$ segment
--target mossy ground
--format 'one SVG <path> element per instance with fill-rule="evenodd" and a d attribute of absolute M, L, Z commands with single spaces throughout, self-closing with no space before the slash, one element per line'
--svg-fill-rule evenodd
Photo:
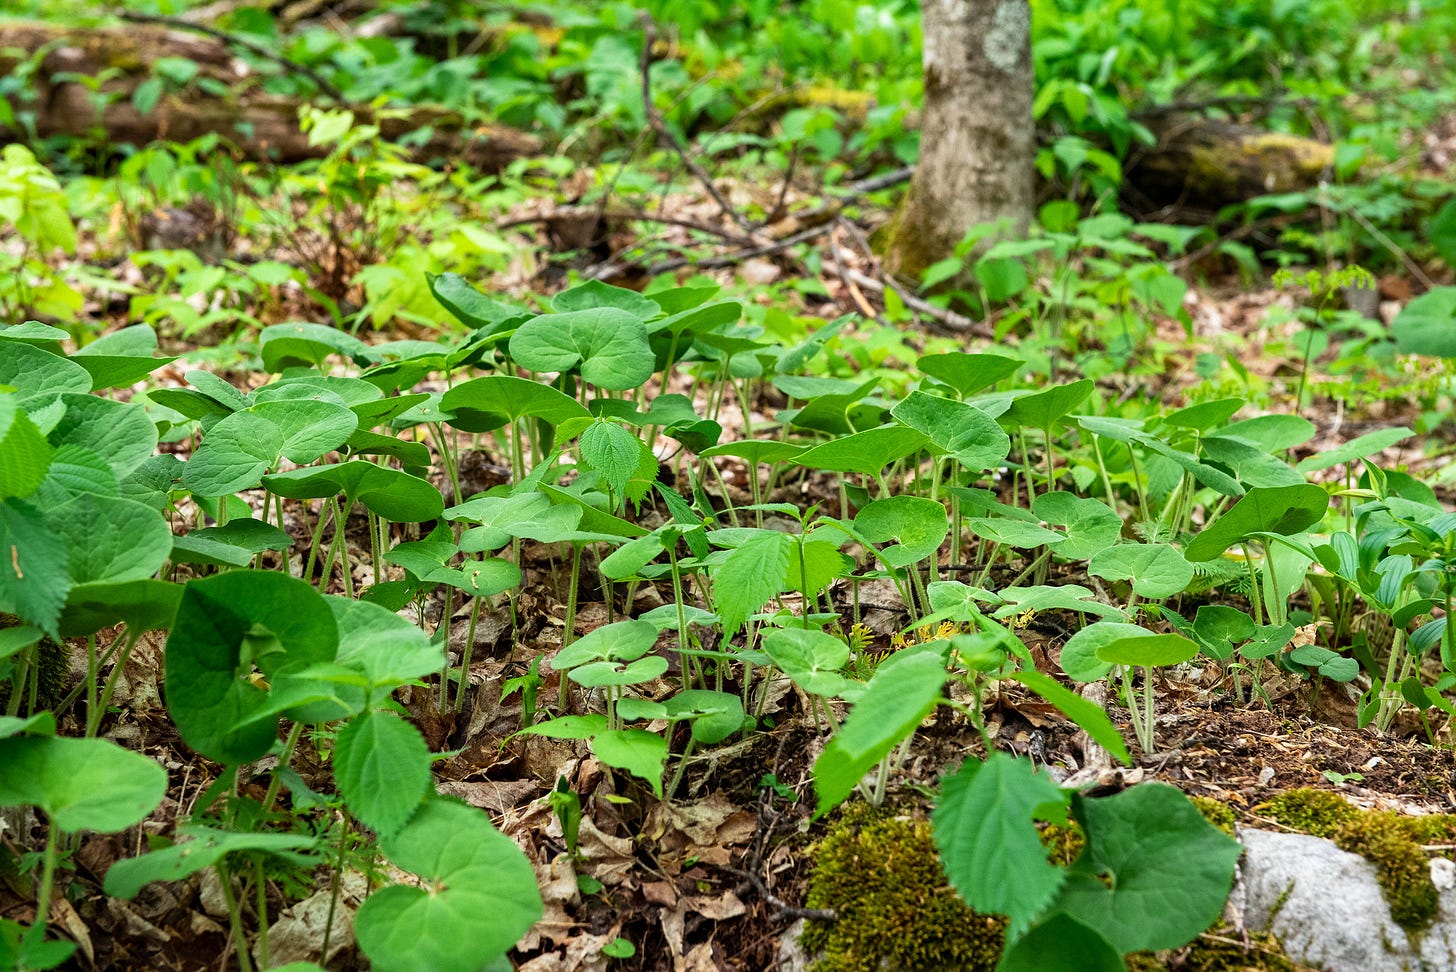
<path fill-rule="evenodd" d="M 808 907 L 833 909 L 840 918 L 834 922 L 808 922 L 802 941 L 807 950 L 820 956 L 814 972 L 879 972 L 886 969 L 988 972 L 996 967 L 1004 942 L 1005 919 L 981 915 L 964 906 L 945 882 L 928 821 L 854 805 L 846 808 L 816 848 L 814 869 L 807 900 Z M 1128 955 L 1128 969 L 1138 972 L 1178 969 L 1190 972 L 1305 972 L 1288 959 L 1271 936 L 1246 937 L 1238 931 L 1215 928 L 1184 948 L 1169 953 Z M 1065 867 L 1080 854 L 1085 840 L 1079 827 L 1073 825 L 1043 827 L 1042 838 L 1052 862 Z M 1231 832 L 1235 814 L 1220 801 L 1203 798 L 1193 800 L 1210 823 Z"/>
<path fill-rule="evenodd" d="M 812 908 L 832 908 L 838 915 L 837 922 L 809 922 L 802 939 L 806 949 L 822 954 L 815 972 L 877 972 L 882 969 L 988 971 L 994 969 L 1002 951 L 1005 919 L 980 915 L 965 906 L 948 885 L 941 869 L 928 820 L 906 819 L 857 805 L 847 808 L 818 846 L 807 904 Z"/>

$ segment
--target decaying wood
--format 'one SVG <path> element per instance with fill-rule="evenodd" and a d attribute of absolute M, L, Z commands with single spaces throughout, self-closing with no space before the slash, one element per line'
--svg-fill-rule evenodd
<path fill-rule="evenodd" d="M 1135 155 L 1127 164 L 1126 181 L 1156 203 L 1212 210 L 1261 195 L 1290 192 L 1314 187 L 1332 169 L 1334 154 L 1332 145 L 1311 139 L 1265 131 L 1250 126 L 1188 115 L 1162 115 L 1148 119 L 1157 143 Z"/>
<path fill-rule="evenodd" d="M 12 105 L 17 114 L 31 115 L 34 136 L 68 135 L 85 137 L 101 129 L 109 142 L 143 145 L 159 139 L 187 141 L 215 132 L 231 140 L 246 157 L 285 163 L 324 156 L 331 147 L 310 145 L 299 127 L 298 112 L 307 100 L 267 95 L 258 88 L 260 79 L 219 40 L 151 25 L 132 25 L 125 28 L 66 29 L 50 25 L 19 22 L 0 25 L 0 73 L 31 72 L 34 101 Z M 542 146 L 534 136 L 501 126 L 466 126 L 458 114 L 437 108 L 414 108 L 400 117 L 361 106 L 351 108 L 361 122 L 378 124 L 385 138 L 394 140 L 428 127 L 431 136 L 415 149 L 416 159 L 456 159 L 485 170 L 496 171 L 518 158 L 540 152 Z M 183 91 L 164 94 L 152 112 L 140 113 L 131 100 L 136 87 L 151 76 L 150 63 L 163 56 L 188 58 L 199 66 L 198 76 Z M 206 78 L 226 84 L 226 95 L 212 95 L 197 83 Z M 101 78 L 98 93 L 70 78 Z M 0 127 L 0 139 L 15 139 L 27 135 Z"/>

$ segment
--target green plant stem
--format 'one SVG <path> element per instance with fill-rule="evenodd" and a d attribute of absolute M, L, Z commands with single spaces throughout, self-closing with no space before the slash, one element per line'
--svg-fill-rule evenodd
<path fill-rule="evenodd" d="M 1102 479 L 1106 494 L 1108 506 L 1116 511 L 1117 507 L 1115 494 L 1100 446 L 1101 442 L 1100 436 L 1093 434 L 1092 442 L 1095 461 Z"/>
<path fill-rule="evenodd" d="M 319 963 L 326 963 L 328 958 L 335 919 L 342 894 L 342 878 L 345 868 L 345 860 L 350 818 L 348 814 L 341 814 L 336 862 L 330 876 L 330 903 L 319 956 Z"/>
<path fill-rule="evenodd" d="M 317 560 L 317 556 L 326 520 L 325 513 L 327 503 L 320 503 L 316 524 L 311 536 L 309 551 L 301 578 L 307 582 L 312 583 L 313 570 Z M 306 510 L 306 503 L 301 503 L 301 507 Z"/>
<path fill-rule="evenodd" d="M 1265 618 L 1260 591 L 1260 580 L 1247 542 L 1241 542 L 1240 546 L 1244 556 L 1251 583 L 1251 589 L 1250 597 L 1252 609 L 1252 615 L 1256 623 L 1261 624 L 1265 622 Z"/>
<path fill-rule="evenodd" d="M 267 907 L 267 887 L 261 857 L 254 859 L 255 908 L 258 925 L 257 945 L 259 953 L 259 964 L 264 969 L 271 967 L 269 940 L 269 921 Z"/>
<path fill-rule="evenodd" d="M 441 423 L 428 423 L 429 428 L 448 479 L 454 491 L 455 502 L 462 502 L 464 498 L 461 494 L 458 465 L 455 455 L 445 434 Z"/>
<path fill-rule="evenodd" d="M 562 637 L 562 650 L 572 644 L 577 606 L 577 589 L 579 581 L 579 572 L 583 543 L 572 542 L 573 554 L 567 598 L 567 610 Z M 560 678 L 558 706 L 563 712 L 566 710 L 568 694 L 566 672 L 561 672 Z"/>
<path fill-rule="evenodd" d="M 99 730 L 100 717 L 97 706 L 98 698 L 98 682 L 99 676 L 96 635 L 93 633 L 87 636 L 87 667 L 86 690 L 87 716 L 85 734 L 86 738 L 93 738 Z"/>
<path fill-rule="evenodd" d="M 1048 493 L 1055 491 L 1055 482 L 1053 454 L 1053 430 L 1047 427 L 1044 431 L 1044 452 L 1046 475 L 1046 489 Z"/>
<path fill-rule="evenodd" d="M 277 770 L 287 766 L 290 762 L 305 725 L 300 722 L 294 722 L 285 741 L 284 747 L 279 757 L 277 767 L 271 775 L 268 789 L 263 802 L 263 814 L 270 813 L 276 800 L 282 784 L 282 779 Z"/>
<path fill-rule="evenodd" d="M 674 539 L 668 546 L 670 570 L 678 623 L 678 647 L 681 684 L 684 689 L 688 688 L 687 668 L 688 659 L 682 652 L 687 644 L 687 625 L 683 601 L 684 595 L 681 579 L 681 573 L 676 554 L 676 540 Z"/>
<path fill-rule="evenodd" d="M 26 940 L 38 943 L 44 940 L 52 897 L 54 890 L 54 878 L 59 860 L 59 844 L 60 832 L 54 821 L 49 821 L 45 848 L 43 853 L 40 880 L 37 892 L 36 915 L 33 923 L 26 935 Z"/>
<path fill-rule="evenodd" d="M 731 524 L 736 528 L 740 525 L 737 512 L 725 482 L 715 463 L 710 458 L 703 463 L 711 472 L 721 491 L 728 516 Z M 748 465 L 756 504 L 758 493 L 757 470 L 756 465 Z"/>
<path fill-rule="evenodd" d="M 673 798 L 684 775 L 688 762 L 696 747 L 696 739 L 690 735 L 683 752 L 679 759 L 673 776 L 665 792 L 665 798 L 669 803 Z"/>
<path fill-rule="evenodd" d="M 230 873 L 223 860 L 214 865 L 219 877 L 221 888 L 228 911 L 234 947 L 238 962 L 240 972 L 253 972 L 253 966 L 242 921 L 241 911 L 235 894 L 233 890 Z"/>
<path fill-rule="evenodd" d="M 478 620 L 481 608 L 482 598 L 477 594 L 473 599 L 466 640 L 462 653 L 460 669 L 460 680 L 455 699 L 454 710 L 459 714 L 463 709 L 466 688 L 468 684 L 470 667 L 471 666 Z"/>

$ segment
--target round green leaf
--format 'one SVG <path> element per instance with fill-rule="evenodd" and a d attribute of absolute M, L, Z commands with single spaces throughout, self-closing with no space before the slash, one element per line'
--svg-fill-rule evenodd
<path fill-rule="evenodd" d="M 152 456 L 157 444 L 157 429 L 141 406 L 92 396 L 68 393 L 60 397 L 66 407 L 65 413 L 47 437 L 53 446 L 70 445 L 85 449 L 103 458 L 120 479 L 124 477 Z"/>
<path fill-rule="evenodd" d="M 606 765 L 625 770 L 647 782 L 659 800 L 663 795 L 661 780 L 668 752 L 666 739 L 655 733 L 640 729 L 627 729 L 601 732 L 592 737 L 590 745 L 593 755 Z"/>
<path fill-rule="evenodd" d="M 222 418 L 208 430 L 201 444 L 186 463 L 182 477 L 183 487 L 200 496 L 211 497 L 223 496 L 256 486 L 265 472 L 277 463 L 285 442 L 282 430 L 266 418 L 251 411 L 239 411 Z"/>
<path fill-rule="evenodd" d="M 1104 646 L 1123 639 L 1148 636 L 1152 633 L 1137 625 L 1112 621 L 1100 621 L 1084 627 L 1072 635 L 1063 646 L 1060 656 L 1060 664 L 1064 672 L 1075 681 L 1089 682 L 1104 678 L 1112 668 L 1112 663 L 1101 658 L 1099 652 Z"/>
<path fill-rule="evenodd" d="M 270 707 L 268 692 L 251 678 L 255 667 L 266 679 L 334 659 L 338 646 L 338 628 L 326 600 L 306 582 L 274 572 L 233 571 L 187 583 L 165 651 L 166 704 L 184 740 L 199 753 L 227 764 L 246 762 L 264 756 L 276 738 L 277 718 L 251 719 Z"/>
<path fill-rule="evenodd" d="M 890 410 L 893 417 L 903 424 L 924 434 L 936 448 L 953 456 L 961 464 L 971 471 L 989 470 L 1002 464 L 1010 449 L 1010 438 L 996 420 L 976 407 L 915 391 Z"/>
<path fill-rule="evenodd" d="M 1258 487 L 1251 489 L 1232 507 L 1195 537 L 1187 546 L 1183 555 L 1191 562 L 1209 561 L 1221 556 L 1228 548 L 1258 533 L 1294 534 L 1320 521 L 1328 510 L 1329 496 L 1322 487 L 1310 484 L 1276 487 Z"/>
<path fill-rule="evenodd" d="M 509 340 L 511 357 L 523 367 L 535 372 L 579 372 L 584 380 L 602 389 L 623 390 L 640 388 L 653 374 L 655 358 L 650 346 L 646 327 L 638 315 L 613 307 L 597 308 L 537 316 L 523 324 Z"/>
<path fill-rule="evenodd" d="M 159 804 L 167 789 L 167 775 L 163 767 L 151 759 L 105 740 L 26 735 L 0 739 L 0 764 L 6 769 L 0 775 L 0 807 L 36 806 L 44 810 L 53 825 L 68 833 L 85 829 L 106 832 L 121 831 L 138 823 Z"/>
<path fill-rule="evenodd" d="M 162 567 L 172 550 L 173 536 L 167 522 L 157 510 L 136 501 L 83 493 L 48 512 L 47 521 L 68 546 L 71 577 L 74 583 L 112 583 L 150 578 Z"/>
<path fill-rule="evenodd" d="M 703 744 L 710 745 L 721 742 L 743 727 L 745 715 L 741 699 L 737 694 L 703 689 L 686 689 L 668 700 L 665 707 L 669 718 L 675 721 L 691 720 L 691 732 L 694 739 Z"/>
<path fill-rule="evenodd" d="M 155 579 L 140 579 L 118 583 L 90 583 L 78 585 L 70 589 L 60 622 L 60 633 L 66 637 L 78 637 L 93 634 L 103 628 L 119 623 L 125 623 L 131 633 L 171 628 L 182 593 L 182 585 Z"/>
<path fill-rule="evenodd" d="M 961 397 L 968 397 L 1015 373 L 1023 364 L 1021 360 L 990 354 L 976 354 L 955 351 L 923 356 L 916 362 L 919 370 L 954 388 Z"/>
<path fill-rule="evenodd" d="M 1144 783 L 1112 796 L 1094 799 L 1074 798 L 1076 814 L 1088 836 L 1088 846 L 1074 864 L 1056 907 L 1103 934 L 1120 953 L 1174 948 L 1191 940 L 1217 919 L 1227 900 L 1241 846 L 1208 823 L 1182 792 L 1166 784 Z"/>
<path fill-rule="evenodd" d="M 64 357 L 20 341 L 6 340 L 0 342 L 0 384 L 13 387 L 23 400 L 35 395 L 54 395 L 64 392 L 85 393 L 92 390 L 92 377 L 83 367 Z"/>
<path fill-rule="evenodd" d="M 1133 591 L 1141 596 L 1152 599 L 1163 599 L 1182 592 L 1194 578 L 1194 569 L 1179 551 L 1166 544 L 1123 543 L 1108 547 L 1092 557 L 1088 567 L 1088 574 L 1112 580 L 1131 579 Z"/>
<path fill-rule="evenodd" d="M 591 418 L 590 413 L 574 399 L 551 387 L 536 381 L 505 375 L 491 375 L 462 383 L 445 392 L 441 399 L 441 408 L 455 416 L 449 420 L 451 425 L 470 432 L 488 432 L 525 417 L 539 418 L 555 427 L 572 418 Z"/>
<path fill-rule="evenodd" d="M 423 806 L 403 829 L 380 843 L 385 856 L 397 866 L 424 879 L 424 886 L 391 885 L 373 893 L 359 909 L 355 921 L 358 943 L 378 972 L 474 972 L 505 953 L 542 916 L 543 908 L 532 866 L 512 841 L 495 829 L 482 811 L 454 802 L 434 798 Z"/>
<path fill-rule="evenodd" d="M 273 423 L 282 432 L 283 440 L 279 452 L 290 461 L 301 465 L 313 462 L 330 452 L 341 447 L 356 430 L 358 423 L 357 415 L 346 406 L 328 401 L 298 399 L 262 402 L 252 407 L 251 411 Z"/>
<path fill-rule="evenodd" d="M 632 661 L 638 659 L 653 647 L 658 637 L 657 628 L 649 622 L 633 620 L 616 622 L 598 627 L 559 651 L 551 662 L 553 669 L 560 671 L 593 661 Z"/>
<path fill-rule="evenodd" d="M 901 495 L 888 497 L 873 501 L 860 510 L 854 520 L 855 529 L 871 542 L 882 543 L 892 540 L 901 541 L 880 551 L 879 556 L 892 567 L 904 567 L 926 559 L 936 552 L 949 533 L 949 521 L 945 510 L 940 503 L 927 498 Z"/>
<path fill-rule="evenodd" d="M 1171 633 L 1160 634 L 1144 631 L 1142 635 L 1125 637 L 1109 642 L 1097 650 L 1097 657 L 1103 661 L 1111 664 L 1150 667 L 1168 666 L 1188 661 L 1197 654 L 1198 649 L 1195 643 L 1179 634 Z"/>
<path fill-rule="evenodd" d="M 444 510 L 443 499 L 438 489 L 424 479 L 393 469 L 362 460 L 351 460 L 342 463 L 296 469 L 265 476 L 261 480 L 264 487 L 277 495 L 292 499 L 325 498 L 341 492 L 348 503 L 358 501 L 376 515 L 392 522 L 422 522 L 438 518 Z"/>

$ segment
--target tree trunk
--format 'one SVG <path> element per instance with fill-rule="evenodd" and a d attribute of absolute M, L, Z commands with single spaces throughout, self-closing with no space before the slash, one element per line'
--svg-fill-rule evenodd
<path fill-rule="evenodd" d="M 1028 0 L 923 0 L 924 111 L 919 161 L 905 202 L 890 230 L 886 264 L 890 271 L 913 280 L 930 264 L 950 256 L 958 242 L 977 224 L 1006 221 L 1009 234 L 1023 234 L 1033 214 L 1035 137 L 1032 109 L 1034 85 L 1030 40 L 1030 14 Z"/>

